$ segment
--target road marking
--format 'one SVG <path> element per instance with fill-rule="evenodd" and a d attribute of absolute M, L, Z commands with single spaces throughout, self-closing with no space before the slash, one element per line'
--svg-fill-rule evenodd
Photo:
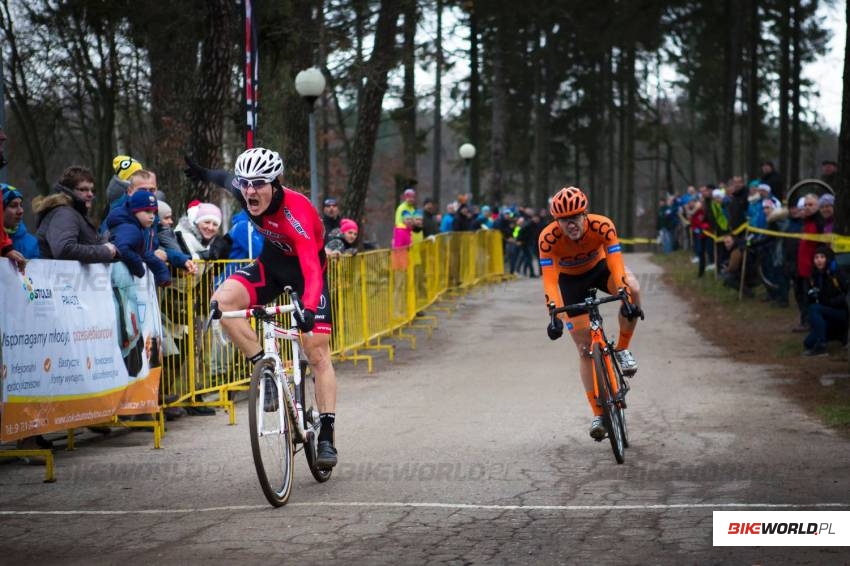
<path fill-rule="evenodd" d="M 802 509 L 825 508 L 850 508 L 850 503 L 821 503 L 799 504 L 765 503 L 703 503 L 624 505 L 499 505 L 452 503 L 404 502 L 323 502 L 290 502 L 287 507 L 324 507 L 425 508 L 459 510 L 528 511 L 655 511 L 698 509 Z M 200 508 L 164 509 L 117 510 L 0 510 L 0 516 L 49 516 L 80 515 L 136 515 L 159 514 L 184 514 L 204 512 L 218 512 L 249 511 L 270 509 L 270 505 L 238 505 Z"/>

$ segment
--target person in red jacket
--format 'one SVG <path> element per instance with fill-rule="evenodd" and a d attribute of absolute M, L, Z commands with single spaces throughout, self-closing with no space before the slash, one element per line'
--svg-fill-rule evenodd
<path fill-rule="evenodd" d="M 20 252 L 14 249 L 12 241 L 9 235 L 0 227 L 0 257 L 5 257 L 15 264 L 20 271 L 23 272 L 26 262 L 26 260 Z M 0 218 L 2 218 L 4 213 L 2 199 L 0 199 Z"/>
<path fill-rule="evenodd" d="M 305 352 L 316 377 L 316 392 L 321 422 L 317 451 L 317 464 L 324 469 L 337 464 L 337 451 L 333 443 L 336 395 L 336 378 L 330 355 L 331 307 L 325 270 L 324 225 L 317 211 L 304 195 L 283 186 L 280 181 L 284 168 L 279 153 L 263 148 L 251 148 L 237 158 L 231 190 L 257 230 L 266 239 L 261 254 L 254 263 L 233 273 L 212 295 L 223 311 L 246 309 L 253 305 L 264 305 L 273 301 L 283 293 L 286 286 L 291 286 L 300 294 L 303 305 L 303 318 L 296 321 L 301 331 Z M 254 364 L 262 360 L 264 352 L 248 319 L 230 319 L 221 321 L 225 331 L 240 350 Z"/>

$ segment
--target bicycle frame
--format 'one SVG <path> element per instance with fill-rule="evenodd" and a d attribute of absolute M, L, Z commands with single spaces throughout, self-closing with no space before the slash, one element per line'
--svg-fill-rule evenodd
<path fill-rule="evenodd" d="M 614 350 L 614 342 L 606 337 L 603 326 L 603 320 L 598 307 L 602 304 L 619 301 L 627 302 L 627 297 L 624 293 L 600 299 L 596 298 L 597 289 L 589 289 L 587 298 L 582 302 L 558 308 L 550 308 L 550 314 L 554 319 L 556 315 L 570 311 L 583 311 L 588 314 L 590 321 L 590 336 L 591 340 L 589 346 L 582 355 L 591 358 L 594 344 L 599 344 L 604 362 L 607 366 L 609 373 L 613 377 L 621 374 L 616 358 L 613 354 Z M 625 380 L 612 379 L 614 403 L 620 405 L 624 403 L 624 399 L 629 387 Z M 593 377 L 594 395 L 598 403 L 600 398 L 599 381 L 595 367 L 593 367 Z M 623 389 L 619 388 L 622 381 Z"/>
<path fill-rule="evenodd" d="M 278 305 L 262 309 L 266 316 L 270 317 L 279 314 L 289 313 L 292 318 L 292 327 L 287 329 L 279 327 L 274 321 L 264 317 L 258 317 L 256 311 L 251 309 L 235 311 L 221 312 L 221 318 L 260 318 L 262 325 L 263 346 L 264 352 L 263 360 L 272 360 L 275 365 L 275 376 L 277 384 L 278 403 L 285 401 L 285 405 L 294 425 L 294 431 L 297 443 L 306 443 L 307 432 L 303 425 L 303 419 L 298 409 L 287 379 L 287 374 L 281 359 L 277 338 L 292 342 L 293 353 L 292 376 L 294 387 L 301 386 L 302 376 L 299 360 L 301 351 L 300 333 L 295 325 L 294 315 L 295 307 L 291 305 Z M 264 431 L 260 434 L 279 434 L 283 431 L 285 426 L 283 413 L 279 413 L 279 430 Z M 266 392 L 265 388 L 261 388 L 258 406 L 263 409 Z"/>

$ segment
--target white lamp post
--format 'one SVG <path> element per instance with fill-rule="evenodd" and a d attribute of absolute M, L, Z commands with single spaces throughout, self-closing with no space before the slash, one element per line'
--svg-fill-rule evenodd
<path fill-rule="evenodd" d="M 458 151 L 459 155 L 465 162 L 465 169 L 467 189 L 467 194 L 472 194 L 472 187 L 470 165 L 471 160 L 475 157 L 476 149 L 474 145 L 470 143 L 465 143 L 460 146 Z"/>
<path fill-rule="evenodd" d="M 318 182 L 316 146 L 316 132 L 314 108 L 314 103 L 324 90 L 326 82 L 322 73 L 316 66 L 297 73 L 295 80 L 295 87 L 297 92 L 305 101 L 308 107 L 309 121 L 309 153 L 311 176 L 311 202 L 315 208 L 319 210 Z"/>

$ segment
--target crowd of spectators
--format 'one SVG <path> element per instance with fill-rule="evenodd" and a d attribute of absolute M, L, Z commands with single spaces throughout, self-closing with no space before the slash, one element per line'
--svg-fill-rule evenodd
<path fill-rule="evenodd" d="M 821 179 L 830 189 L 820 185 L 811 185 L 811 191 L 791 195 L 791 201 L 786 203 L 782 177 L 770 162 L 762 163 L 762 176 L 747 183 L 737 176 L 718 184 L 706 184 L 698 188 L 691 186 L 681 195 L 663 195 L 659 202 L 657 222 L 658 240 L 665 254 L 677 249 L 690 249 L 700 277 L 707 271 L 717 270 L 717 276 L 726 286 L 740 290 L 744 296 L 752 298 L 763 288 L 762 301 L 778 308 L 790 308 L 792 296 L 799 318 L 798 323 L 790 330 L 806 334 L 803 344 L 805 355 L 823 355 L 827 339 L 839 340 L 846 345 L 848 328 L 847 276 L 838 266 L 832 251 L 825 243 L 791 236 L 805 234 L 827 234 L 833 231 L 835 198 L 831 188 L 837 180 L 837 167 L 834 161 L 823 161 Z"/>

